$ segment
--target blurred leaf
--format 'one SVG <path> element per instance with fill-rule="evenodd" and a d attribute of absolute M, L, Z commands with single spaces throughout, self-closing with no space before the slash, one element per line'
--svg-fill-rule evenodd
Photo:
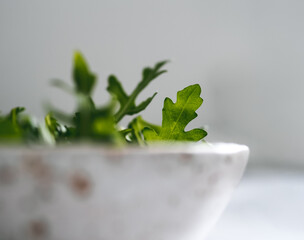
<path fill-rule="evenodd" d="M 60 126 L 57 121 L 52 115 L 52 113 L 50 113 L 46 115 L 45 118 L 45 123 L 51 133 L 55 136 L 55 134 L 59 126 Z"/>
<path fill-rule="evenodd" d="M 18 124 L 17 120 L 19 116 L 19 114 L 25 110 L 25 108 L 23 107 L 15 107 L 17 108 L 13 108 L 10 112 L 8 116 L 8 118 L 12 123 L 13 125 L 17 126 Z"/>
<path fill-rule="evenodd" d="M 21 141 L 22 139 L 22 134 L 20 130 L 21 129 L 16 128 L 12 122 L 8 119 L 2 118 L 0 118 L 0 140 L 1 142 L 8 141 L 14 141 L 18 140 Z"/>
<path fill-rule="evenodd" d="M 157 94 L 155 93 L 150 97 L 138 105 L 135 104 L 135 101 L 140 92 L 153 80 L 160 75 L 166 72 L 165 70 L 160 70 L 168 61 L 163 61 L 158 63 L 152 68 L 147 67 L 143 70 L 142 77 L 141 81 L 130 95 L 126 94 L 121 84 L 115 76 L 111 75 L 108 79 L 108 86 L 107 90 L 114 96 L 117 98 L 120 104 L 120 107 L 118 111 L 115 115 L 116 122 L 118 122 L 126 115 L 132 115 L 138 113 L 146 108 L 150 103 L 155 96 Z"/>
<path fill-rule="evenodd" d="M 74 60 L 73 77 L 76 88 L 77 91 L 86 95 L 90 95 L 96 82 L 96 78 L 95 74 L 91 73 L 85 59 L 84 58 L 80 52 L 76 51 L 74 55 Z"/>
<path fill-rule="evenodd" d="M 11 141 L 15 142 L 26 141 L 24 142 L 36 141 L 40 138 L 39 129 L 37 125 L 33 122 L 29 116 L 22 114 L 21 113 L 26 109 L 22 107 L 15 107 L 17 108 L 13 108 L 7 116 L 1 116 L 0 119 L 0 137 L 1 141 Z"/>
<path fill-rule="evenodd" d="M 120 130 L 119 132 L 123 139 L 126 139 L 124 140 L 128 143 L 132 143 L 134 142 L 133 137 L 132 131 L 134 131 L 130 128 L 128 128 L 126 129 Z"/>
<path fill-rule="evenodd" d="M 76 139 L 91 140 L 99 142 L 103 142 L 112 143 L 114 142 L 119 144 L 122 142 L 122 138 L 118 131 L 114 116 L 113 111 L 115 107 L 115 102 L 111 102 L 111 103 L 103 107 L 97 108 L 91 106 L 90 102 L 84 103 L 82 110 L 75 113 L 73 120 L 75 128 L 75 135 Z"/>
<path fill-rule="evenodd" d="M 134 135 L 130 138 L 137 142 L 140 145 L 145 145 L 144 137 L 143 136 L 142 131 L 146 128 L 152 129 L 156 132 L 159 133 L 161 129 L 161 127 L 160 126 L 149 123 L 146 121 L 140 116 L 138 116 L 130 122 L 128 126 L 131 131 L 131 134 Z"/>
<path fill-rule="evenodd" d="M 53 117 L 53 113 L 50 112 L 50 113 L 45 116 L 45 125 L 49 132 L 57 142 L 71 140 L 72 136 L 73 136 L 70 132 L 69 128 L 59 123 L 58 120 Z M 49 136 L 48 139 L 50 139 Z"/>
<path fill-rule="evenodd" d="M 43 143 L 50 145 L 54 145 L 56 144 L 56 140 L 55 136 L 51 133 L 49 129 L 46 125 L 40 124 L 39 127 L 40 138 Z"/>
<path fill-rule="evenodd" d="M 74 91 L 76 90 L 74 89 L 63 81 L 59 79 L 54 79 L 52 80 L 51 81 L 51 85 L 55 87 L 57 87 L 63 90 L 68 93 L 72 94 L 76 94 L 78 92 Z"/>

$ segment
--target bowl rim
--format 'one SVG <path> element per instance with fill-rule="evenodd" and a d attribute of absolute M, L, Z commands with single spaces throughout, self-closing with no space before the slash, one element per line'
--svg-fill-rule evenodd
<path fill-rule="evenodd" d="M 181 143 L 157 143 L 147 146 L 142 147 L 142 146 L 116 146 L 102 144 L 90 143 L 84 143 L 65 145 L 52 146 L 34 145 L 25 146 L 23 145 L 4 145 L 0 146 L 0 155 L 2 151 L 27 152 L 48 153 L 57 152 L 57 153 L 64 152 L 68 152 L 72 151 L 76 153 L 79 152 L 97 152 L 104 153 L 108 155 L 125 154 L 220 154 L 227 155 L 240 153 L 242 152 L 249 153 L 249 147 L 242 144 L 222 142 L 203 142 L 195 143 L 183 142 Z"/>

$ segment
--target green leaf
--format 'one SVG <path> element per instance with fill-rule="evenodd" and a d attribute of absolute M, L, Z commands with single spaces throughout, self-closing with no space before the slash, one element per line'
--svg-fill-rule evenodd
<path fill-rule="evenodd" d="M 17 141 L 22 139 L 22 133 L 19 129 L 14 126 L 11 121 L 5 118 L 0 118 L 0 142 L 9 141 Z"/>
<path fill-rule="evenodd" d="M 133 143 L 134 141 L 132 133 L 132 129 L 128 128 L 127 129 L 123 129 L 119 131 L 119 133 L 122 137 L 122 138 L 126 140 L 127 143 Z"/>
<path fill-rule="evenodd" d="M 153 80 L 160 75 L 166 72 L 166 70 L 160 70 L 168 61 L 163 61 L 158 63 L 152 68 L 147 67 L 143 70 L 141 82 L 137 85 L 133 92 L 129 95 L 127 95 L 122 86 L 116 77 L 112 74 L 108 79 L 108 86 L 107 90 L 119 101 L 120 107 L 118 111 L 115 115 L 116 122 L 118 122 L 126 115 L 132 115 L 138 113 L 146 108 L 150 103 L 153 99 L 157 93 L 155 93 L 150 97 L 136 106 L 135 101 L 140 92 Z"/>
<path fill-rule="evenodd" d="M 54 145 L 56 144 L 56 140 L 55 136 L 51 133 L 49 129 L 46 125 L 40 124 L 39 126 L 39 130 L 40 138 L 41 142 L 48 145 Z"/>
<path fill-rule="evenodd" d="M 56 119 L 52 116 L 52 113 L 50 113 L 46 115 L 45 118 L 45 123 L 50 132 L 55 136 L 56 134 L 56 132 L 59 126 L 60 126 Z"/>
<path fill-rule="evenodd" d="M 35 142 L 41 139 L 41 133 L 39 129 L 39 125 L 38 123 L 34 118 L 29 115 L 21 115 L 18 120 L 19 128 L 22 129 L 24 141 L 29 142 Z"/>
<path fill-rule="evenodd" d="M 45 126 L 48 131 L 51 135 L 55 141 L 70 140 L 71 140 L 71 136 L 68 127 L 61 125 L 55 117 L 54 118 L 52 111 L 45 116 Z M 47 136 L 47 132 L 43 127 L 41 132 L 45 134 L 43 135 L 46 136 Z M 53 142 L 48 139 L 52 139 L 50 137 L 46 137 L 46 139 L 49 142 Z"/>
<path fill-rule="evenodd" d="M 8 116 L 8 118 L 11 122 L 14 125 L 12 126 L 18 127 L 18 123 L 17 121 L 19 117 L 19 114 L 25 110 L 25 108 L 23 107 L 17 107 L 13 108 L 10 112 Z"/>
<path fill-rule="evenodd" d="M 147 67 L 143 69 L 141 80 L 131 94 L 127 94 L 118 79 L 113 75 L 109 76 L 107 90 L 112 96 L 110 104 L 105 105 L 100 107 L 94 103 L 91 95 L 97 80 L 96 76 L 91 71 L 83 55 L 79 52 L 75 52 L 74 56 L 73 71 L 73 81 L 74 85 L 70 86 L 64 82 L 57 79 L 52 81 L 53 85 L 58 87 L 71 94 L 76 101 L 76 109 L 67 113 L 54 109 L 49 106 L 50 113 L 46 115 L 45 122 L 39 123 L 36 119 L 29 115 L 23 114 L 24 108 L 18 107 L 11 110 L 9 114 L 5 115 L 0 115 L 0 141 L 5 142 L 11 141 L 29 143 L 29 142 L 49 144 L 53 145 L 60 142 L 91 141 L 119 145 L 126 143 L 133 143 L 141 145 L 145 145 L 153 141 L 198 141 L 208 134 L 202 129 L 195 129 L 185 132 L 185 128 L 189 122 L 197 116 L 196 111 L 203 101 L 200 97 L 201 90 L 199 85 L 192 85 L 177 93 L 177 103 L 173 103 L 171 99 L 166 98 L 164 104 L 162 126 L 155 125 L 146 121 L 140 116 L 133 119 L 129 124 L 127 129 L 122 130 L 117 123 L 125 116 L 136 114 L 146 109 L 156 95 L 156 92 L 142 102 L 136 103 L 137 96 L 157 77 L 166 72 L 166 70 L 161 70 L 168 61 L 163 61 L 156 63 L 154 67 Z M 57 120 L 64 121 L 64 125 Z"/>
<path fill-rule="evenodd" d="M 95 105 L 91 98 L 87 96 L 83 95 L 79 94 L 81 95 L 77 95 L 78 108 L 73 119 L 76 127 L 78 136 L 82 137 L 86 137 L 90 136 L 91 132 L 91 125 L 94 120 L 94 116 L 99 114 L 99 112 L 95 107 Z M 104 108 L 108 110 L 108 107 Z"/>
<path fill-rule="evenodd" d="M 198 141 L 204 138 L 207 134 L 206 130 L 200 129 L 194 129 L 190 131 L 185 132 L 185 128 L 188 124 L 192 120 L 197 117 L 197 113 L 195 111 L 200 107 L 204 100 L 200 97 L 201 89 L 199 85 L 195 84 L 196 85 L 191 85 L 182 90 L 177 93 L 177 100 L 174 104 L 170 98 L 166 98 L 164 102 L 164 106 L 162 112 L 163 119 L 162 122 L 162 126 L 159 131 L 150 128 L 146 128 L 142 131 L 146 141 Z"/>
<path fill-rule="evenodd" d="M 73 95 L 77 94 L 78 93 L 74 90 L 76 89 L 74 89 L 63 81 L 59 79 L 52 79 L 51 81 L 51 85 L 55 87 L 57 87 L 63 90 L 68 93 L 72 94 Z"/>
<path fill-rule="evenodd" d="M 76 51 L 74 55 L 74 61 L 73 76 L 74 82 L 76 86 L 76 90 L 81 93 L 88 95 L 90 95 L 96 82 L 96 75 L 91 72 L 90 71 L 85 59 L 84 58 L 80 52 Z"/>
<path fill-rule="evenodd" d="M 92 119 L 90 135 L 93 140 L 103 142 L 110 143 L 114 143 L 118 145 L 122 145 L 124 141 L 121 134 L 120 134 L 116 124 L 113 112 L 113 103 L 109 103 L 111 104 L 107 106 L 102 108 L 96 109 L 93 114 Z"/>
<path fill-rule="evenodd" d="M 38 127 L 30 117 L 21 113 L 26 109 L 22 107 L 17 107 L 12 109 L 8 115 L 3 117 L 4 116 L 0 117 L 0 140 L 2 141 L 19 142 L 23 141 L 27 142 L 32 141 L 37 141 L 40 137 L 40 135 Z"/>
<path fill-rule="evenodd" d="M 75 113 L 75 115 L 73 119 L 74 131 L 75 140 L 90 140 L 98 142 L 113 143 L 117 143 L 119 146 L 123 140 L 115 122 L 113 111 L 115 107 L 115 102 L 111 102 L 107 105 L 103 107 L 98 108 L 92 107 L 90 101 L 84 101 L 83 104 L 84 104 L 80 111 Z"/>
<path fill-rule="evenodd" d="M 62 122 L 69 125 L 73 123 L 73 115 L 72 117 L 71 113 L 65 113 L 61 110 L 57 109 L 50 104 L 46 104 L 45 107 L 46 111 L 51 112 L 52 117 L 53 117 L 60 120 Z"/>
<path fill-rule="evenodd" d="M 155 132 L 159 133 L 161 129 L 161 127 L 157 125 L 152 124 L 144 120 L 143 119 L 141 116 L 138 116 L 129 123 L 128 127 L 131 131 L 131 135 L 133 136 L 129 137 L 134 140 L 140 145 L 146 145 L 144 139 L 142 132 L 145 128 L 153 129 Z"/>

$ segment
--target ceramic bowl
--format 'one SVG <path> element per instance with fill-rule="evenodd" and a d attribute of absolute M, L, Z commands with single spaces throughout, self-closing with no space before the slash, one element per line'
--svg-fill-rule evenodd
<path fill-rule="evenodd" d="M 131 148 L 117 149 L 85 145 L 53 148 L 0 148 L 0 240 L 30 240 L 34 239 L 55 240 L 202 240 L 216 221 L 227 204 L 232 192 L 239 182 L 247 162 L 249 151 L 245 145 L 219 143 L 210 145 L 204 144 L 190 144 L 174 146 L 164 146 L 145 148 Z"/>

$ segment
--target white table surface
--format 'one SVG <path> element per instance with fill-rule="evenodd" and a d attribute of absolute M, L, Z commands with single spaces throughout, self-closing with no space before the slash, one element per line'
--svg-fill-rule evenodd
<path fill-rule="evenodd" d="M 206 240 L 304 240 L 304 171 L 298 170 L 287 170 L 281 169 L 273 170 L 272 169 L 249 169 L 245 174 L 240 184 L 236 190 L 228 206 L 217 224 L 208 236 Z"/>

